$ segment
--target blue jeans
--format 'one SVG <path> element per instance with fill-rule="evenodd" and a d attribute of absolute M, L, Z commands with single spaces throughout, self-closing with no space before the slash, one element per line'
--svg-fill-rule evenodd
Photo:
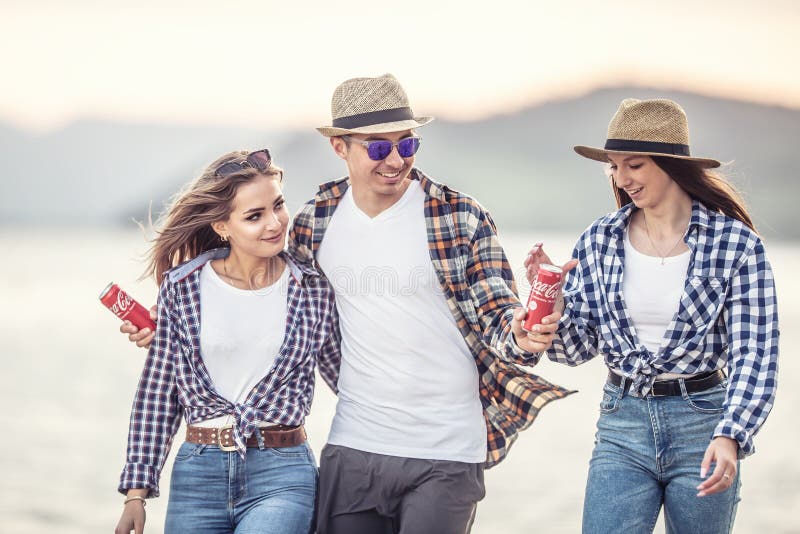
<path fill-rule="evenodd" d="M 177 454 L 173 467 L 165 528 L 165 534 L 217 534 L 225 533 L 248 534 L 263 533 L 286 534 L 307 534 L 312 531 L 317 485 L 317 469 L 313 455 L 307 443 L 293 447 L 279 448 L 248 448 L 245 462 L 234 452 L 223 452 L 215 445 L 201 445 L 184 442 Z"/>
<path fill-rule="evenodd" d="M 698 498 L 696 487 L 701 483 L 700 470 L 702 460 L 716 426 L 720 419 L 727 384 L 723 383 L 701 392 L 676 396 L 642 398 L 631 396 L 616 386 L 606 383 L 598 421 L 595 446 L 590 464 L 583 511 L 583 534 L 610 533 L 652 533 L 663 504 L 667 532 L 676 534 L 701 532 L 707 534 L 730 533 L 739 499 L 739 469 L 731 487 L 725 492 Z"/>

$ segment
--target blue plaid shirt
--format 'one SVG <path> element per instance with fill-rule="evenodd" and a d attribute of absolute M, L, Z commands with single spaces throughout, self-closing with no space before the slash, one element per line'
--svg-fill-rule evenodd
<path fill-rule="evenodd" d="M 760 238 L 741 222 L 693 202 L 691 219 L 685 240 L 691 255 L 684 292 L 658 351 L 654 355 L 638 339 L 623 298 L 624 231 L 635 209 L 632 203 L 596 221 L 580 238 L 572 255 L 581 262 L 565 279 L 564 294 L 566 307 L 557 337 L 548 353 L 549 359 L 571 365 L 581 364 L 602 353 L 608 367 L 631 379 L 631 394 L 642 396 L 648 394 L 657 375 L 664 373 L 690 374 L 711 371 L 727 366 L 729 381 L 723 416 L 712 435 L 732 438 L 738 442 L 741 458 L 754 452 L 753 438 L 772 408 L 776 389 L 779 328 L 773 276 Z"/>
<path fill-rule="evenodd" d="M 183 414 L 188 424 L 230 414 L 235 420 L 233 432 L 237 452 L 244 458 L 246 439 L 252 435 L 262 420 L 291 426 L 302 424 L 309 410 L 313 395 L 315 362 L 319 359 L 321 376 L 335 389 L 338 372 L 340 339 L 332 289 L 326 279 L 310 266 L 292 260 L 287 253 L 281 253 L 290 271 L 287 305 L 287 324 L 285 337 L 272 370 L 255 386 L 243 403 L 233 403 L 220 396 L 215 390 L 200 353 L 200 274 L 202 266 L 211 259 L 225 257 L 229 251 L 224 248 L 210 251 L 167 272 L 159 291 L 156 334 L 151 344 L 132 407 L 126 464 L 122 473 L 119 488 L 122 493 L 131 488 L 148 488 L 150 498 L 159 496 L 159 476 Z"/>

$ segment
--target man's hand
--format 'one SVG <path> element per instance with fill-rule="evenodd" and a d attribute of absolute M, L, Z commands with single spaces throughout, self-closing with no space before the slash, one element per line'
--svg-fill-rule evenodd
<path fill-rule="evenodd" d="M 736 478 L 737 469 L 738 444 L 735 440 L 722 436 L 718 436 L 712 440 L 707 449 L 701 464 L 700 478 L 705 478 L 712 463 L 716 464 L 715 468 L 708 478 L 697 487 L 698 492 L 697 496 L 702 497 L 724 491 L 731 487 Z"/>
<path fill-rule="evenodd" d="M 558 322 L 562 314 L 562 311 L 555 311 L 542 319 L 542 324 L 534 325 L 530 332 L 526 331 L 521 327 L 527 313 L 527 308 L 520 308 L 514 311 L 514 317 L 512 321 L 512 329 L 516 344 L 524 351 L 533 353 L 545 351 L 551 347 L 555 333 L 558 328 Z"/>
<path fill-rule="evenodd" d="M 124 321 L 120 328 L 120 332 L 124 334 L 128 334 L 128 337 L 131 342 L 135 342 L 137 346 L 147 348 L 151 343 L 155 333 L 148 328 L 145 328 L 140 331 L 138 328 L 129 321 Z M 151 319 L 155 322 L 157 318 L 156 306 L 152 306 L 149 311 Z"/>

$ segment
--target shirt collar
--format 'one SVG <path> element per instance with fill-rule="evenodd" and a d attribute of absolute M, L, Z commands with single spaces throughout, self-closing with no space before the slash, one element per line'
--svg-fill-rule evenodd
<path fill-rule="evenodd" d="M 416 179 L 420 181 L 420 184 L 427 196 L 431 197 L 443 202 L 447 202 L 448 193 L 452 193 L 451 189 L 444 185 L 435 181 L 418 169 L 413 169 L 411 175 L 412 179 Z"/>
<path fill-rule="evenodd" d="M 692 213 L 689 225 L 690 229 L 694 226 L 701 228 L 707 229 L 711 227 L 712 219 L 716 214 L 710 210 L 697 200 L 693 200 L 692 205 Z"/>
<path fill-rule="evenodd" d="M 635 205 L 631 202 L 623 207 L 619 210 L 604 217 L 598 222 L 599 226 L 605 228 L 607 232 L 621 236 L 628 224 L 630 218 L 636 209 Z M 690 221 L 688 226 L 690 231 L 695 228 L 708 229 L 711 225 L 711 220 L 714 215 L 711 211 L 698 201 L 693 199 Z"/>
<path fill-rule="evenodd" d="M 319 190 L 316 196 L 316 202 L 338 199 L 342 197 L 349 187 L 349 177 L 347 176 L 319 185 Z"/>
<path fill-rule="evenodd" d="M 193 259 L 182 264 L 169 271 L 167 275 L 170 281 L 174 283 L 185 278 L 206 264 L 208 261 L 227 257 L 230 253 L 230 249 L 226 247 L 222 247 L 209 250 L 202 253 Z M 292 275 L 296 280 L 301 281 L 304 276 L 319 276 L 319 273 L 312 265 L 298 261 L 291 257 L 288 252 L 284 250 L 278 254 L 286 263 Z"/>

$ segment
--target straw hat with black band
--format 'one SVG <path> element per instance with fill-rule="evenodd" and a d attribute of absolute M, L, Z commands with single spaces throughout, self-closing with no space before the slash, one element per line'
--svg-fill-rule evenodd
<path fill-rule="evenodd" d="M 379 77 L 369 78 L 355 78 L 344 81 L 334 91 L 331 104 L 332 125 L 316 128 L 323 136 L 332 137 L 350 134 L 367 134 L 396 132 L 416 128 L 431 122 L 435 118 L 427 116 L 415 116 L 410 106 L 407 95 L 396 78 L 390 74 L 385 74 Z"/>
<path fill-rule="evenodd" d="M 692 157 L 690 153 L 688 122 L 685 112 L 677 103 L 666 99 L 640 100 L 631 98 L 623 100 L 609 125 L 607 139 L 603 149 L 584 146 L 575 146 L 574 150 L 580 155 L 597 161 L 608 162 L 608 154 L 634 154 L 650 156 L 662 156 L 697 162 L 705 168 L 717 168 L 722 164 L 715 159 Z"/>

